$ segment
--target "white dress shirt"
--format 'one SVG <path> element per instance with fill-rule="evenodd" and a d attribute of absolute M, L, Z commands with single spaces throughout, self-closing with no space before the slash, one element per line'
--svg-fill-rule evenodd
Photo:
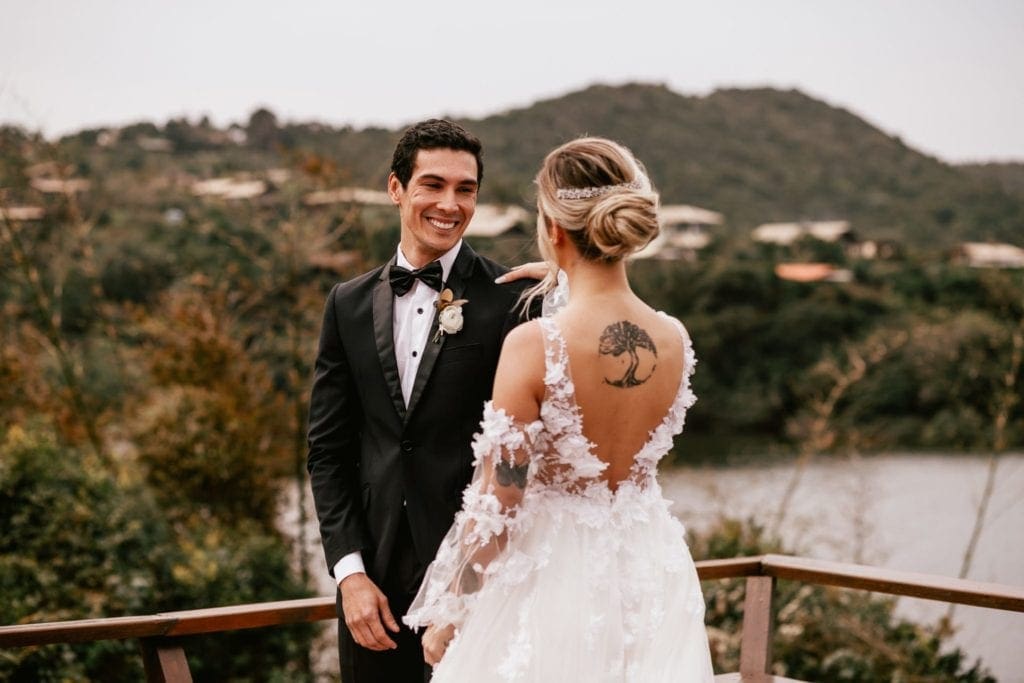
<path fill-rule="evenodd" d="M 434 304 L 440 296 L 438 292 L 417 279 L 412 288 L 401 297 L 394 297 L 393 316 L 393 327 L 395 354 L 404 402 L 408 406 L 423 351 L 429 341 L 435 310 Z M 341 558 L 334 567 L 334 575 L 338 584 L 353 573 L 365 573 L 365 568 L 360 551 L 355 551 Z M 462 244 L 461 240 L 440 258 L 443 282 L 447 283 L 451 270 Z M 411 270 L 415 268 L 406 258 L 399 247 L 397 251 L 396 264 Z"/>

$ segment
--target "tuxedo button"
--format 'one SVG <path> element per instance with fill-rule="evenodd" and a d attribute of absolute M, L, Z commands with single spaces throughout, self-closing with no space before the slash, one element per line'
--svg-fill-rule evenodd
<path fill-rule="evenodd" d="M 414 446 L 413 442 L 410 440 L 403 440 L 400 445 L 401 451 L 408 454 L 413 452 Z"/>

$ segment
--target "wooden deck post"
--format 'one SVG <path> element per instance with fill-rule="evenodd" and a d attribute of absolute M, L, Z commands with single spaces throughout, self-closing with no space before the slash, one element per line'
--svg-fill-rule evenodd
<path fill-rule="evenodd" d="M 746 581 L 742 634 L 740 650 L 740 674 L 744 679 L 748 676 L 754 679 L 769 673 L 772 661 L 771 650 L 773 631 L 773 622 L 771 609 L 775 578 L 770 576 L 749 576 Z"/>
<path fill-rule="evenodd" d="M 176 640 L 159 638 L 144 638 L 140 640 L 147 683 L 189 683 L 193 681 L 183 647 Z"/>

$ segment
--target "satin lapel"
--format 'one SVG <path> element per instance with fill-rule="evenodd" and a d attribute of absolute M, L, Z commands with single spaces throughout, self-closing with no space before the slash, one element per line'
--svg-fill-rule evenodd
<path fill-rule="evenodd" d="M 394 262 L 394 258 L 382 270 L 380 279 L 373 292 L 373 323 L 376 346 L 384 376 L 396 411 L 400 417 L 405 418 L 406 412 L 399 373 L 395 354 L 393 321 L 394 299 L 392 290 L 387 277 L 389 266 Z"/>
<path fill-rule="evenodd" d="M 448 339 L 449 335 L 442 335 L 437 343 L 433 341 L 438 328 L 438 312 L 435 307 L 432 325 L 418 370 L 405 417 L 406 423 L 414 410 L 425 388 L 436 361 L 440 353 Z M 467 281 L 472 273 L 477 257 L 474 251 L 464 242 L 454 263 L 447 282 L 443 286 L 452 290 L 454 300 L 463 298 Z"/>

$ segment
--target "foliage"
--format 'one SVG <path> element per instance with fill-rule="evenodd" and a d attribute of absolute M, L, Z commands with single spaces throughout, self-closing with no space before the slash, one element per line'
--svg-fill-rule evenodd
<path fill-rule="evenodd" d="M 15 427 L 6 432 L 0 451 L 0 536 L 0 622 L 7 624 L 140 614 L 305 596 L 304 590 L 290 578 L 288 556 L 279 539 L 244 524 L 241 535 L 208 517 L 190 525 L 170 525 L 145 486 L 115 480 L 101 469 L 84 467 L 80 453 L 58 446 L 46 430 Z M 187 646 L 196 680 L 221 680 L 241 676 L 262 680 L 285 675 L 309 643 L 310 629 L 255 631 L 194 640 Z M 91 644 L 52 646 L 6 650 L 0 655 L 0 678 L 7 680 L 140 680 L 141 662 L 136 643 L 109 641 Z"/>
<path fill-rule="evenodd" d="M 688 433 L 759 435 L 763 441 L 798 444 L 796 424 L 810 408 L 820 387 L 822 368 L 873 336 L 908 337 L 907 344 L 873 365 L 833 408 L 828 428 L 836 433 L 828 448 L 851 446 L 867 450 L 932 447 L 980 450 L 992 446 L 991 424 L 997 409 L 992 399 L 1010 364 L 1013 332 L 1024 315 L 1024 273 L 987 271 L 940 263 L 923 265 L 882 262 L 860 262 L 860 276 L 852 283 L 789 283 L 773 276 L 770 262 L 744 258 L 734 253 L 712 254 L 702 263 L 635 262 L 631 267 L 631 280 L 638 293 L 655 307 L 672 313 L 687 322 L 700 362 L 693 384 L 700 399 L 688 419 Z M 1024 409 L 1017 404 L 1009 416 L 1007 436 L 1010 444 L 1024 444 Z"/>
<path fill-rule="evenodd" d="M 283 414 L 281 397 L 275 392 L 269 370 L 248 354 L 237 334 L 221 297 L 212 292 L 197 289 L 171 292 L 162 298 L 161 315 L 144 318 L 141 327 L 146 340 L 141 353 L 150 369 L 153 385 L 134 421 L 134 441 L 149 482 L 170 515 L 193 515 L 203 509 L 227 525 L 252 520 L 268 530 L 273 528 L 280 476 L 286 472 L 277 462 L 283 444 L 287 444 L 287 414 Z"/>
<path fill-rule="evenodd" d="M 864 592 L 783 581 L 776 585 L 773 606 L 775 625 L 773 644 L 773 674 L 801 680 L 873 683 L 877 681 L 946 681 L 995 683 L 979 662 L 969 663 L 961 650 L 947 647 L 949 633 L 940 628 L 911 623 L 895 615 L 896 600 Z M 707 607 L 706 618 L 715 668 L 719 671 L 738 671 L 744 583 L 740 579 L 704 582 L 703 586 Z M 712 559 L 783 552 L 778 542 L 768 538 L 764 530 L 754 522 L 726 518 L 704 536 L 690 537 L 690 546 L 695 558 Z"/>
<path fill-rule="evenodd" d="M 1018 240 L 1024 217 L 1019 164 L 982 167 L 956 167 L 915 151 L 846 110 L 828 105 L 796 90 L 756 89 L 724 89 L 705 96 L 683 96 L 662 85 L 636 83 L 613 87 L 599 85 L 482 119 L 462 121 L 486 143 L 486 170 L 482 200 L 532 206 L 532 180 L 541 159 L 553 147 L 582 134 L 604 135 L 628 144 L 644 162 L 667 203 L 698 204 L 726 214 L 728 234 L 735 236 L 768 221 L 847 219 L 866 238 L 893 238 L 920 250 L 947 249 L 962 240 Z M 319 123 L 281 125 L 272 112 L 262 108 L 252 114 L 246 126 L 248 140 L 241 146 L 207 124 L 172 119 L 161 129 L 150 124 L 121 129 L 119 142 L 98 152 L 84 133 L 64 139 L 66 147 L 76 143 L 97 173 L 149 161 L 138 156 L 138 138 L 161 135 L 175 142 L 175 154 L 161 156 L 164 167 L 193 169 L 203 158 L 203 175 L 270 167 L 279 150 L 316 150 L 319 156 L 346 171 L 346 183 L 382 189 L 388 170 L 388 164 L 399 130 L 336 128 Z"/>
<path fill-rule="evenodd" d="M 970 449 L 980 450 L 992 445 L 992 419 L 998 410 L 993 401 L 1010 364 L 1012 326 L 986 312 L 967 310 L 933 323 L 922 322 L 914 326 L 907 345 L 868 374 L 861 386 L 853 387 L 842 409 L 838 428 L 851 435 L 857 431 L 857 445 L 866 449 L 877 449 L 879 442 L 887 441 L 897 446 Z M 887 432 L 894 420 L 915 424 L 914 429 L 901 433 Z M 1013 442 L 1020 443 L 1019 420 L 1013 420 Z"/>
<path fill-rule="evenodd" d="M 999 163 L 993 162 L 984 164 L 963 164 L 958 167 L 963 170 L 976 176 L 997 180 L 1006 191 L 1024 197 L 1024 163 L 1016 162 L 1007 162 Z"/>

